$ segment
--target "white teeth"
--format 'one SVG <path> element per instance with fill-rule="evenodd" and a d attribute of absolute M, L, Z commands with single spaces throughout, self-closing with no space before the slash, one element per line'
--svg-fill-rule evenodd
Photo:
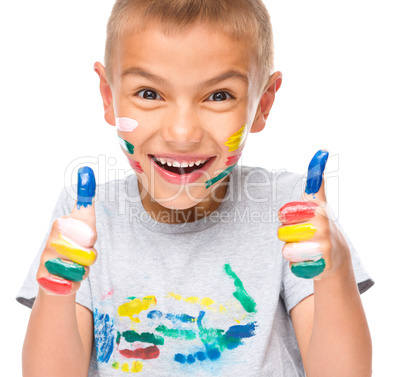
<path fill-rule="evenodd" d="M 188 162 L 189 161 L 184 161 L 181 163 L 177 161 L 173 160 L 170 161 L 163 158 L 155 157 L 155 159 L 159 161 L 162 165 L 167 164 L 168 166 L 179 167 L 193 167 L 194 165 L 198 166 L 206 161 L 206 159 L 203 160 L 199 160 L 195 162 L 194 161 Z"/>

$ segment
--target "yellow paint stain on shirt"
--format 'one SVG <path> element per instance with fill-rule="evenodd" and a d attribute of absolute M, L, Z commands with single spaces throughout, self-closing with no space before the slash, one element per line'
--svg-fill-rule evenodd
<path fill-rule="evenodd" d="M 157 302 L 155 296 L 145 296 L 143 299 L 137 298 L 134 299 L 129 302 L 123 304 L 119 306 L 117 311 L 120 317 L 129 317 L 132 321 L 137 323 L 140 322 L 139 318 L 133 316 L 140 314 L 143 310 L 147 310 L 151 307 L 155 306 Z"/>
<path fill-rule="evenodd" d="M 129 365 L 128 363 L 124 363 L 122 366 L 122 369 L 120 369 L 124 372 L 129 372 Z"/>
<path fill-rule="evenodd" d="M 91 249 L 82 248 L 82 249 L 77 246 L 71 244 L 65 240 L 61 237 L 55 241 L 51 243 L 51 247 L 53 247 L 58 253 L 67 257 L 72 261 L 76 263 L 80 264 L 84 266 L 91 266 L 95 262 L 96 258 L 96 253 Z"/>
<path fill-rule="evenodd" d="M 168 293 L 167 298 L 173 298 L 179 301 L 182 299 L 182 296 L 178 294 L 172 293 L 174 292 L 169 292 L 169 295 Z"/>
<path fill-rule="evenodd" d="M 226 312 L 227 313 L 228 312 L 226 308 L 222 305 L 220 305 L 219 308 L 219 312 L 222 313 Z"/>
<path fill-rule="evenodd" d="M 216 302 L 210 298 L 206 297 L 201 300 L 201 306 L 208 308 Z"/>
<path fill-rule="evenodd" d="M 199 302 L 199 298 L 194 296 L 193 296 L 186 298 L 183 300 L 191 304 L 195 304 Z"/>
<path fill-rule="evenodd" d="M 132 367 L 130 371 L 133 373 L 137 373 L 142 371 L 143 367 L 143 363 L 140 361 L 135 361 L 132 363 Z"/>
<path fill-rule="evenodd" d="M 230 136 L 228 140 L 223 144 L 229 147 L 230 152 L 234 151 L 238 149 L 245 139 L 246 135 L 246 123 L 242 128 Z"/>

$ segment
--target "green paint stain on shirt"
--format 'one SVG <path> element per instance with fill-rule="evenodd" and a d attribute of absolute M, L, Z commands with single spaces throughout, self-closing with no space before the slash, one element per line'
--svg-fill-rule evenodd
<path fill-rule="evenodd" d="M 196 334 L 195 332 L 190 330 L 176 329 L 171 329 L 163 325 L 159 325 L 155 330 L 165 336 L 172 338 L 179 339 L 192 340 L 196 339 Z"/>
<path fill-rule="evenodd" d="M 256 303 L 254 300 L 246 291 L 241 280 L 238 277 L 229 264 L 225 264 L 224 269 L 227 275 L 233 279 L 236 290 L 233 294 L 234 296 L 248 313 L 256 313 Z"/>
<path fill-rule="evenodd" d="M 127 330 L 129 331 L 124 331 L 121 335 L 127 342 L 132 343 L 138 341 L 146 343 L 150 343 L 156 345 L 163 345 L 164 343 L 164 338 L 154 334 L 150 333 L 142 333 L 140 334 L 133 330 Z"/>
<path fill-rule="evenodd" d="M 205 182 L 206 188 L 208 188 L 215 183 L 220 180 L 227 176 L 236 165 L 237 164 L 234 164 L 226 169 L 221 173 L 217 176 Z"/>
<path fill-rule="evenodd" d="M 291 270 L 294 275 L 300 278 L 309 279 L 313 278 L 317 276 L 323 272 L 326 264 L 324 259 L 322 258 L 317 261 L 308 261 L 296 263 L 292 265 Z"/>
<path fill-rule="evenodd" d="M 134 145 L 133 145 L 127 141 L 118 136 L 119 142 L 121 146 L 122 146 L 124 150 L 131 154 L 134 154 Z"/>

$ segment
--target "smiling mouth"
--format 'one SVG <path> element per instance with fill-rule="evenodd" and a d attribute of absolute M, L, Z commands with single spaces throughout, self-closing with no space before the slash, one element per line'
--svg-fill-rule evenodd
<path fill-rule="evenodd" d="M 198 165 L 198 166 L 194 164 L 194 166 L 185 167 L 181 167 L 169 166 L 167 163 L 163 164 L 159 161 L 152 155 L 150 155 L 150 156 L 155 163 L 157 165 L 163 169 L 170 172 L 178 175 L 182 175 L 189 174 L 193 172 L 201 169 L 206 165 L 213 159 L 216 157 L 214 157 L 208 158 L 206 161 Z"/>

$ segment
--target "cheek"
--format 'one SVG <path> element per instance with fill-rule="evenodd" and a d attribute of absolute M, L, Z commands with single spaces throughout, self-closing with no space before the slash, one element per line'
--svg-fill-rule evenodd
<path fill-rule="evenodd" d="M 131 118 L 125 117 L 117 117 L 116 120 L 116 127 L 119 131 L 126 132 L 131 132 L 137 128 L 139 124 L 136 120 Z"/>
<path fill-rule="evenodd" d="M 245 123 L 239 130 L 230 135 L 226 141 L 225 141 L 224 145 L 228 147 L 228 151 L 230 152 L 237 151 L 242 145 L 245 141 L 247 132 L 247 126 Z"/>

